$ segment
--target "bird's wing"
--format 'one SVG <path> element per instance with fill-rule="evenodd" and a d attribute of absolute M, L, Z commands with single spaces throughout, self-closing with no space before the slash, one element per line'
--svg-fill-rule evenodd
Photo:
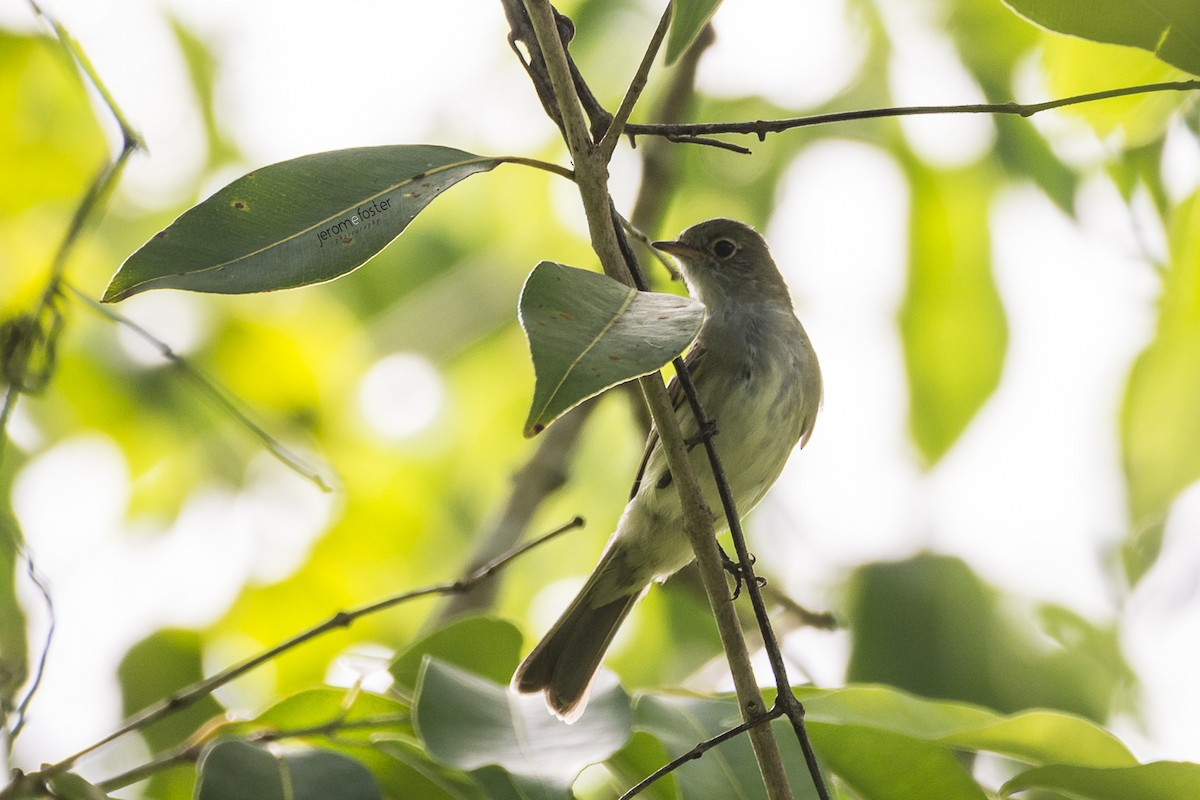
<path fill-rule="evenodd" d="M 630 493 L 630 500 L 636 495 L 644 478 L 644 474 L 652 454 L 658 446 L 659 438 L 656 427 L 652 425 L 647 440 L 642 457 Z M 684 358 L 684 362 L 694 382 L 703 367 L 706 350 L 702 342 L 697 341 Z M 677 377 L 673 377 L 668 385 L 668 395 L 677 417 L 681 409 L 686 403 L 686 396 Z"/>

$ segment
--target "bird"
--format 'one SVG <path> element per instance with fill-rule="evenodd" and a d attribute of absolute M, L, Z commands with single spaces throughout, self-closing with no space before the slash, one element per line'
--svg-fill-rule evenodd
<path fill-rule="evenodd" d="M 652 246 L 677 258 L 688 290 L 705 308 L 704 320 L 684 360 L 703 407 L 716 426 L 714 441 L 740 515 L 753 510 L 777 479 L 797 444 L 804 446 L 812 434 L 823 391 L 820 367 L 807 333 L 793 311 L 791 295 L 763 237 L 746 223 L 718 217 L 690 226 L 674 240 L 653 242 Z M 542 694 L 550 711 L 565 722 L 575 722 L 585 709 L 592 681 L 620 625 L 653 582 L 662 582 L 694 559 L 684 528 L 682 509 L 657 431 L 652 428 L 624 511 L 595 568 L 571 604 L 514 672 L 510 688 L 521 694 Z M 705 447 L 697 447 L 704 437 L 676 377 L 671 380 L 668 392 L 707 505 L 718 512 L 722 506 Z M 718 533 L 726 528 L 724 515 L 713 514 Z"/>

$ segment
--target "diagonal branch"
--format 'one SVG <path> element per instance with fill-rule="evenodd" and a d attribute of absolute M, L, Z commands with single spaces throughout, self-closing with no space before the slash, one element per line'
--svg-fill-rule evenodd
<path fill-rule="evenodd" d="M 191 705 L 221 687 L 272 660 L 284 653 L 334 630 L 347 628 L 360 619 L 422 597 L 466 592 L 487 579 L 527 552 L 584 524 L 582 518 L 577 518 L 496 558 L 460 579 L 428 586 L 394 595 L 348 611 L 337 612 L 327 620 L 300 633 L 269 649 L 230 666 L 212 676 L 183 689 L 133 715 L 116 730 L 79 751 L 34 773 L 29 773 L 0 791 L 0 800 L 11 800 L 20 796 L 24 787 L 31 785 L 30 781 L 43 781 L 70 768 L 81 759 L 124 735 L 147 726 Z"/>

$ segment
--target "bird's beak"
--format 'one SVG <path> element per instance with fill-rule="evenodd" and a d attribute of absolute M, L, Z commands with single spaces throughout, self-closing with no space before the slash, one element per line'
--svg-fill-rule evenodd
<path fill-rule="evenodd" d="M 678 257 L 684 258 L 698 254 L 696 250 L 678 241 L 670 240 L 665 241 L 655 241 L 650 244 L 654 248 Z"/>

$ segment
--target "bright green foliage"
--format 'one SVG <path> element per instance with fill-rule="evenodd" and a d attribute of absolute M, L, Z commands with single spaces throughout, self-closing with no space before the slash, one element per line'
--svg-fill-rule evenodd
<path fill-rule="evenodd" d="M 914 440 L 929 465 L 943 456 L 998 385 L 1007 341 L 1007 325 L 990 267 L 990 238 L 972 222 L 987 218 L 989 181 L 980 169 L 946 174 L 914 165 L 910 169 L 912 192 L 909 281 L 900 319 L 910 390 L 910 421 Z"/>
<path fill-rule="evenodd" d="M 1056 765 L 1030 770 L 1009 781 L 1003 788 L 1001 797 L 1006 798 L 1027 790 L 1040 789 L 1063 793 L 1075 800 L 1131 800 L 1179 800 L 1200 795 L 1200 765 L 1176 762 L 1156 762 L 1137 766 L 1108 768 L 1093 768 L 1065 765 Z"/>
<path fill-rule="evenodd" d="M 1153 341 L 1139 357 L 1131 373 L 1122 418 L 1122 437 L 1134 532 L 1124 552 L 1126 567 L 1131 580 L 1137 581 L 1155 561 L 1160 549 L 1166 514 L 1175 495 L 1200 477 L 1200 414 L 1196 414 L 1196 398 L 1200 396 L 1200 272 L 1200 198 L 1193 196 L 1177 210 L 1170 237 L 1171 259 L 1163 278 L 1158 327 Z"/>
<path fill-rule="evenodd" d="M 151 288 L 172 288 L 232 294 L 276 290 L 332 280 L 362 265 L 400 234 L 413 218 L 443 191 L 468 176 L 490 170 L 500 162 L 447 147 L 395 145 L 334 151 L 301 157 L 261 168 L 239 179 L 191 209 L 126 260 L 103 295 L 106 302 L 119 301 Z"/>
<path fill-rule="evenodd" d="M 1073 0 L 1004 0 L 1015 10 L 1032 20 L 1053 30 L 1095 41 L 1134 46 L 1150 51 L 1165 61 L 1200 76 L 1200 16 L 1192 0 L 1094 0 L 1088 3 L 1080 3 Z"/>
<path fill-rule="evenodd" d="M 521 294 L 520 321 L 528 339 L 537 379 L 531 409 L 524 428 L 527 436 L 535 435 L 567 410 L 610 387 L 659 370 L 682 352 L 696 335 L 703 320 L 704 308 L 696 301 L 674 295 L 640 292 L 601 274 L 544 261 L 532 271 Z"/>

